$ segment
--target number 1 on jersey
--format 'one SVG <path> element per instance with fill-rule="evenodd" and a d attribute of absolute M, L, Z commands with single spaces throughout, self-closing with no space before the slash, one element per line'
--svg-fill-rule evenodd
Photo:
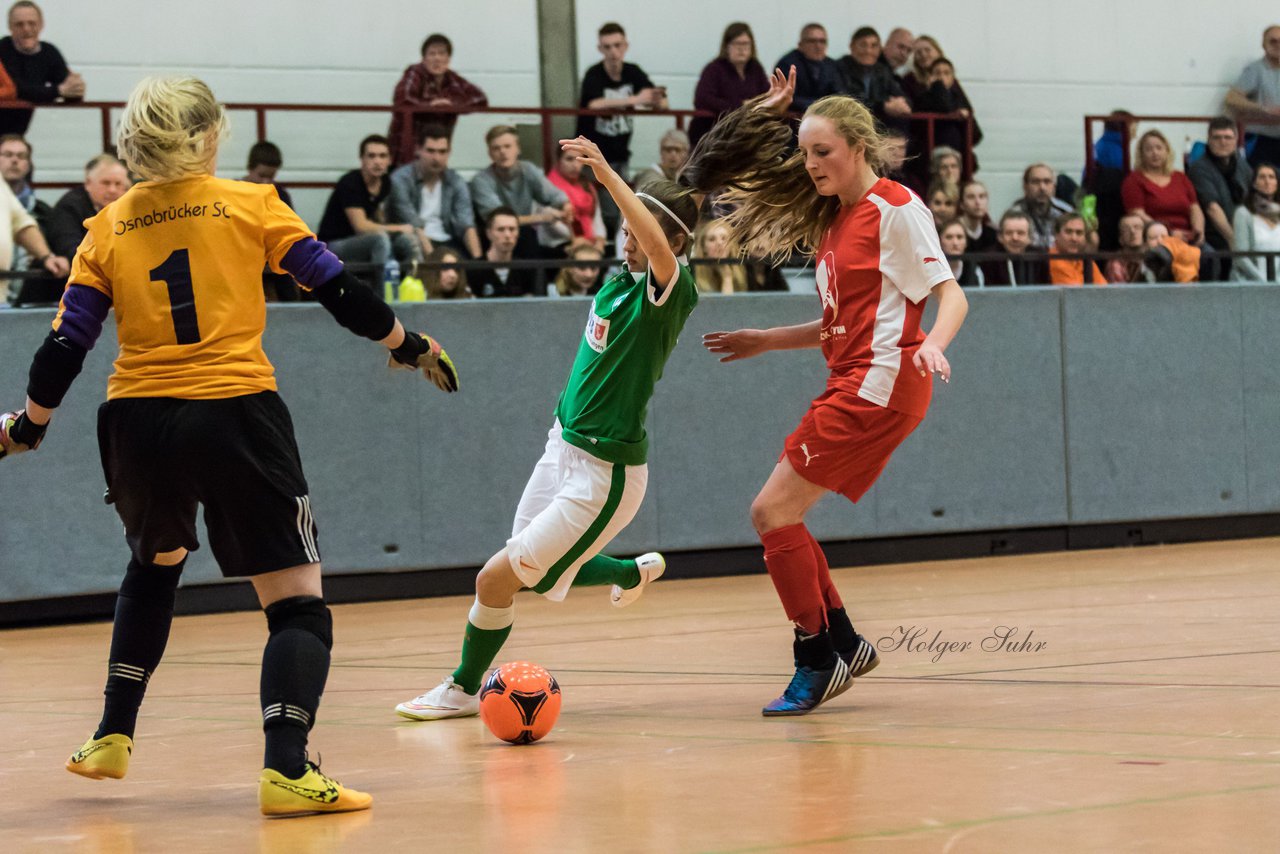
<path fill-rule="evenodd" d="M 155 282 L 163 281 L 166 285 L 171 306 L 171 312 L 176 338 L 178 344 L 191 344 L 200 342 L 200 337 L 188 253 L 188 249 L 178 249 L 171 253 L 165 261 L 150 271 L 150 281 Z"/>

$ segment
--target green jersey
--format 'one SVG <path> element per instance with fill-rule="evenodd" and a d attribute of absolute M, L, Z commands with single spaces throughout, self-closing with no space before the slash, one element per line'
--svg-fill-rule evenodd
<path fill-rule="evenodd" d="M 676 281 L 659 294 L 647 275 L 624 271 L 608 278 L 594 298 L 582 341 L 556 410 L 564 441 L 608 462 L 635 466 L 646 462 L 649 441 L 644 426 L 648 403 L 681 331 L 699 299 L 694 278 L 682 256 Z"/>

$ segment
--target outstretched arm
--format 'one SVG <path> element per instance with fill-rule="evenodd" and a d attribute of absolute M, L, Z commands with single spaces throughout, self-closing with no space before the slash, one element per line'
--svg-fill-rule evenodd
<path fill-rule="evenodd" d="M 719 361 L 726 362 L 749 358 L 771 350 L 816 348 L 821 344 L 821 320 L 815 320 L 804 324 L 760 330 L 756 329 L 743 329 L 730 332 L 708 332 L 703 338 L 703 345 L 714 354 L 722 356 Z"/>

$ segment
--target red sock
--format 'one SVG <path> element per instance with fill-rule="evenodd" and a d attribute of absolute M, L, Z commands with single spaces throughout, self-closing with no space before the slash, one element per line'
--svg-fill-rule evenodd
<path fill-rule="evenodd" d="M 788 618 L 808 634 L 815 634 L 823 629 L 825 622 L 825 609 L 822 590 L 819 584 L 819 568 L 810 534 L 802 523 L 771 530 L 759 536 L 765 548 L 764 558 L 768 571 Z"/>
<path fill-rule="evenodd" d="M 820 545 L 806 528 L 806 532 L 818 566 L 818 580 L 826 610 L 838 609 L 844 606 L 831 577 L 828 562 Z"/>

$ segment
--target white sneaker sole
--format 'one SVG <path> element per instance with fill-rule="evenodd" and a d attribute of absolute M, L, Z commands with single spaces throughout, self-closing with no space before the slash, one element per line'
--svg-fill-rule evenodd
<path fill-rule="evenodd" d="M 409 704 L 402 703 L 397 706 L 395 710 L 399 715 L 405 718 L 418 721 L 427 721 L 458 717 L 477 716 L 479 711 L 478 704 L 475 708 L 459 709 L 452 709 L 421 707 L 414 707 Z"/>

